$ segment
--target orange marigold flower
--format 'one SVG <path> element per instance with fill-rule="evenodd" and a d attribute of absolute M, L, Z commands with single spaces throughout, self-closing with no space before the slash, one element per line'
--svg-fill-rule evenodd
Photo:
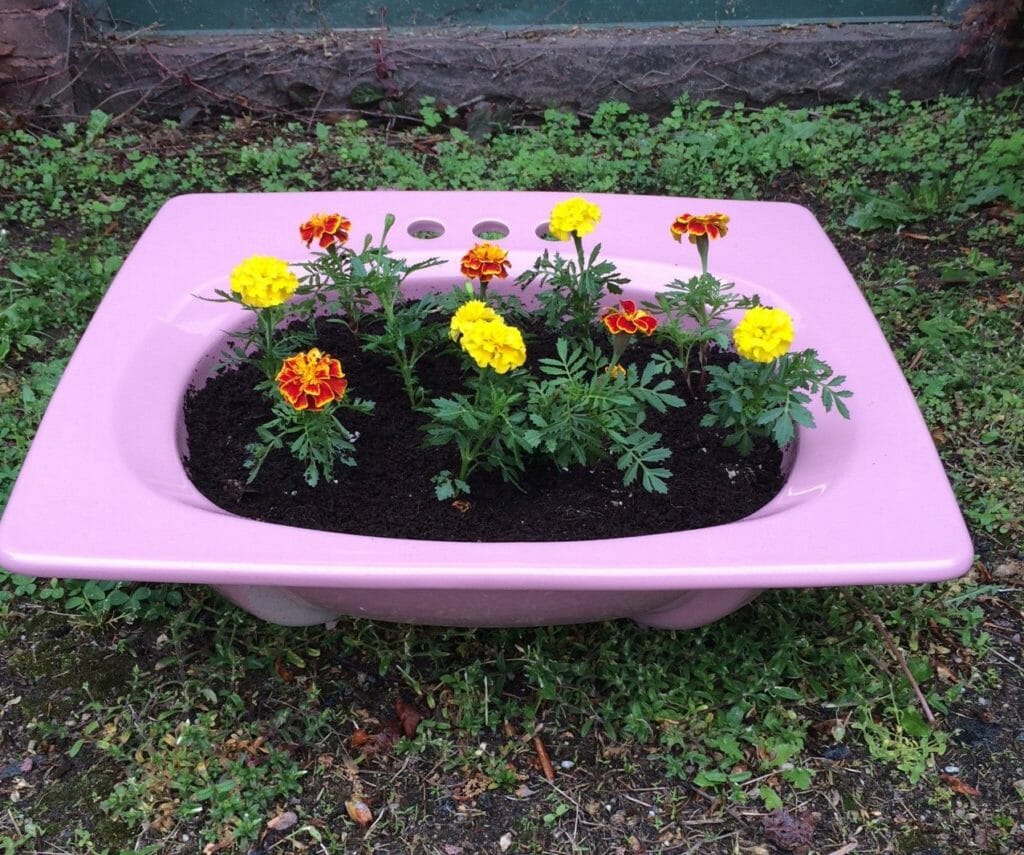
<path fill-rule="evenodd" d="M 719 213 L 714 213 L 702 215 L 692 215 L 687 213 L 677 217 L 670 227 L 670 231 L 674 239 L 679 242 L 684 235 L 688 235 L 689 242 L 696 244 L 698 238 L 703 237 L 714 239 L 726 236 L 728 232 L 729 216 Z"/>
<path fill-rule="evenodd" d="M 634 301 L 630 300 L 621 300 L 618 309 L 608 307 L 601 318 L 611 335 L 625 334 L 629 335 L 639 333 L 650 336 L 658 326 L 657 319 L 645 311 L 638 309 Z"/>
<path fill-rule="evenodd" d="M 307 352 L 297 354 L 284 360 L 281 369 L 275 378 L 282 396 L 295 410 L 321 410 L 332 401 L 343 399 L 348 383 L 339 360 L 328 355 L 313 347 Z"/>
<path fill-rule="evenodd" d="M 481 284 L 487 284 L 493 278 L 506 279 L 510 263 L 507 259 L 507 251 L 498 246 L 486 242 L 475 244 L 462 259 L 460 268 L 462 275 L 469 279 L 478 279 Z"/>
<path fill-rule="evenodd" d="M 347 242 L 352 224 L 348 219 L 336 213 L 330 214 L 317 214 L 311 216 L 309 220 L 300 226 L 300 236 L 308 248 L 314 240 L 318 240 L 319 247 L 326 248 L 336 242 L 340 246 Z"/>

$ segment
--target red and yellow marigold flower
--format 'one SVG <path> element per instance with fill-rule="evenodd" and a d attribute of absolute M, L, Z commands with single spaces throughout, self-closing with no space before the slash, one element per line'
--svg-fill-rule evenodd
<path fill-rule="evenodd" d="M 287 262 L 274 257 L 257 255 L 247 259 L 234 268 L 230 276 L 231 290 L 239 295 L 243 303 L 253 308 L 266 308 L 278 305 L 288 300 L 298 287 L 299 281 L 295 274 L 290 270 Z"/>
<path fill-rule="evenodd" d="M 461 347 L 475 362 L 479 368 L 491 367 L 497 374 L 503 374 L 524 364 L 526 357 L 525 344 L 520 330 L 506 324 L 501 318 L 493 320 L 483 320 L 469 324 L 464 328 L 459 342 Z"/>
<path fill-rule="evenodd" d="M 714 213 L 702 215 L 692 215 L 687 213 L 677 217 L 670 227 L 671 236 L 678 242 L 687 234 L 690 243 L 696 244 L 700 237 L 712 239 L 726 236 L 728 232 L 729 216 L 719 213 Z"/>
<path fill-rule="evenodd" d="M 794 338 L 794 330 L 791 317 L 784 310 L 766 307 L 753 307 L 747 311 L 733 332 L 733 338 L 737 351 L 741 357 L 760 363 L 768 363 L 788 352 Z"/>
<path fill-rule="evenodd" d="M 348 383 L 339 360 L 328 355 L 315 348 L 297 354 L 284 360 L 281 369 L 275 378 L 282 396 L 295 410 L 320 410 L 333 401 L 340 400 L 344 397 Z"/>
<path fill-rule="evenodd" d="M 489 306 L 480 300 L 469 300 L 461 305 L 452 318 L 450 324 L 450 336 L 454 341 L 458 341 L 463 333 L 469 325 L 482 321 L 500 320 L 499 315 Z"/>
<path fill-rule="evenodd" d="M 309 248 L 313 240 L 317 240 L 319 247 L 325 249 L 335 243 L 339 246 L 344 245 L 348 240 L 351 223 L 348 219 L 337 213 L 327 214 L 317 213 L 299 227 L 301 238 Z"/>
<path fill-rule="evenodd" d="M 573 234 L 577 237 L 583 237 L 594 230 L 601 217 L 601 211 L 598 206 L 585 200 L 581 197 L 575 197 L 559 203 L 554 206 L 550 215 L 548 228 L 551 234 L 558 240 L 568 240 Z"/>
<path fill-rule="evenodd" d="M 657 319 L 645 311 L 638 308 L 633 300 L 621 300 L 618 308 L 607 308 L 602 316 L 603 323 L 612 335 L 630 335 L 638 333 L 649 336 L 654 332 L 658 324 Z"/>
<path fill-rule="evenodd" d="M 511 265 L 507 258 L 507 251 L 496 245 L 486 242 L 476 244 L 462 259 L 460 271 L 467 279 L 477 279 L 483 285 L 487 285 L 493 278 L 506 279 Z"/>

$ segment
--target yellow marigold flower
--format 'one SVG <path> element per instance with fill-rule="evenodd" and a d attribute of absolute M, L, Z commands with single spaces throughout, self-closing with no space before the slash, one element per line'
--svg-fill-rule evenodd
<path fill-rule="evenodd" d="M 458 341 L 468 325 L 482 321 L 500 320 L 498 314 L 481 300 L 470 300 L 460 306 L 453 316 L 450 323 L 450 336 L 454 341 Z"/>
<path fill-rule="evenodd" d="M 792 320 L 786 312 L 780 309 L 764 307 L 754 307 L 747 311 L 733 332 L 733 339 L 740 356 L 756 362 L 768 363 L 788 352 L 794 338 L 794 332 Z"/>
<path fill-rule="evenodd" d="M 469 354 L 480 368 L 489 367 L 499 374 L 503 374 L 524 364 L 526 357 L 525 343 L 519 329 L 505 324 L 501 319 L 478 321 L 468 325 L 464 328 L 460 343 L 461 347 Z"/>
<path fill-rule="evenodd" d="M 493 277 L 503 279 L 507 278 L 510 263 L 507 258 L 507 251 L 498 246 L 486 242 L 477 244 L 462 258 L 460 271 L 467 279 L 478 279 L 482 285 L 488 284 Z"/>
<path fill-rule="evenodd" d="M 329 403 L 344 398 L 348 383 L 339 360 L 330 356 L 315 347 L 306 352 L 297 354 L 284 360 L 281 369 L 275 378 L 282 395 L 295 410 L 320 410 Z"/>
<path fill-rule="evenodd" d="M 257 255 L 245 260 L 234 269 L 230 276 L 231 290 L 240 295 L 242 302 L 249 306 L 257 308 L 265 308 L 278 305 L 288 300 L 299 285 L 298 279 L 288 266 L 287 262 L 274 257 Z"/>
<path fill-rule="evenodd" d="M 692 215 L 687 213 L 677 217 L 670 227 L 670 232 L 675 241 L 680 242 L 683 235 L 687 235 L 690 243 L 696 244 L 698 238 L 703 237 L 714 239 L 726 236 L 728 232 L 729 216 L 719 213 L 714 213 L 702 215 Z"/>
<path fill-rule="evenodd" d="M 578 237 L 585 236 L 594 230 L 601 217 L 601 209 L 596 205 L 591 203 L 580 197 L 576 197 L 556 204 L 552 210 L 549 221 L 549 232 L 559 240 L 568 240 L 573 232 Z"/>

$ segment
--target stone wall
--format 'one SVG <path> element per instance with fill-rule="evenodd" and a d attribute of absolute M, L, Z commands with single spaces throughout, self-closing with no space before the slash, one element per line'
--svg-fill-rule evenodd
<path fill-rule="evenodd" d="M 969 93 L 993 77 L 991 23 L 975 22 L 974 30 L 941 23 L 813 25 L 790 27 L 697 28 L 693 27 L 502 30 L 336 30 L 313 33 L 271 32 L 164 37 L 153 30 L 107 33 L 91 25 L 82 0 L 0 0 L 0 110 L 56 116 L 86 115 L 91 109 L 188 120 L 201 113 L 274 113 L 306 118 L 328 116 L 352 109 L 387 115 L 417 113 L 421 98 L 431 96 L 441 104 L 494 110 L 557 107 L 589 113 L 601 101 L 618 100 L 654 114 L 667 110 L 680 94 L 757 106 L 781 102 L 793 106 L 882 97 L 896 89 L 909 98 L 928 99 L 943 93 Z"/>
<path fill-rule="evenodd" d="M 321 34 L 279 33 L 170 38 L 157 36 L 79 46 L 75 95 L 80 110 L 90 105 L 115 114 L 136 109 L 176 118 L 196 111 L 278 113 L 309 118 L 354 108 L 416 115 L 421 98 L 429 96 L 446 105 L 466 106 L 481 103 L 529 110 L 551 106 L 588 113 L 603 101 L 617 100 L 651 113 L 665 112 L 681 94 L 755 106 L 783 102 L 793 106 L 882 97 L 894 89 L 920 99 L 971 88 L 970 64 L 955 58 L 963 37 L 947 24 L 887 24 L 720 29 L 682 28 L 509 31 L 334 31 Z"/>
<path fill-rule="evenodd" d="M 71 16 L 75 0 L 0 0 L 0 109 L 18 112 L 37 107 L 47 108 L 53 113 L 66 114 L 74 110 L 70 81 L 69 61 L 71 45 Z"/>

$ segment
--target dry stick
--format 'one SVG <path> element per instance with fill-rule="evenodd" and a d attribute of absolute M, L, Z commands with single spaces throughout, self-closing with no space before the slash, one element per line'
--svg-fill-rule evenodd
<path fill-rule="evenodd" d="M 879 616 L 868 610 L 863 604 L 858 602 L 858 606 L 864 615 L 870 619 L 881 635 L 884 643 L 899 665 L 912 688 L 928 723 L 933 726 L 937 723 L 918 683 L 911 672 L 902 653 L 896 644 L 891 634 Z"/>
<path fill-rule="evenodd" d="M 555 778 L 554 770 L 547 752 L 539 734 L 533 737 L 534 746 L 542 767 L 545 777 L 549 782 L 553 782 Z"/>

